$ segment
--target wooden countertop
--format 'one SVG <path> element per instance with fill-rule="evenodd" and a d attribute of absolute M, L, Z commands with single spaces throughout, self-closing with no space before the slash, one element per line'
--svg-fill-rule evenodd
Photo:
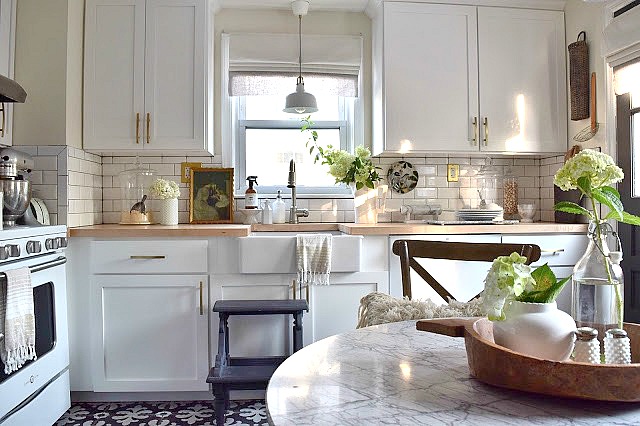
<path fill-rule="evenodd" d="M 98 225 L 70 228 L 69 233 L 70 237 L 111 237 L 115 238 L 144 237 L 240 237 L 249 236 L 251 232 L 320 232 L 339 231 L 349 235 L 368 235 L 373 236 L 423 234 L 523 234 L 573 233 L 587 233 L 587 224 L 534 223 L 509 225 L 439 225 L 395 223 L 362 224 L 346 223 L 302 223 L 294 224 L 264 225 L 260 224 L 249 225 L 237 224 L 182 224 L 173 226 L 155 225 L 124 225 L 112 224 Z"/>

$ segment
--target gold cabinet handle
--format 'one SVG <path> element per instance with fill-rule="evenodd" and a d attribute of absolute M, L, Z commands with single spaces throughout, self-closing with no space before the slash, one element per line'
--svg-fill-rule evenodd
<path fill-rule="evenodd" d="M 151 121 L 150 117 L 150 113 L 147 113 L 146 116 L 146 143 L 149 144 L 150 142 L 150 121 Z"/>
<path fill-rule="evenodd" d="M 473 132 L 474 132 L 472 141 L 474 146 L 477 145 L 478 137 L 478 122 L 477 117 L 474 117 L 472 122 L 473 128 Z"/>
<path fill-rule="evenodd" d="M 164 255 L 132 255 L 131 254 L 130 259 L 134 260 L 138 260 L 142 259 L 144 260 L 157 259 L 164 259 L 167 257 Z"/>
<path fill-rule="evenodd" d="M 483 121 L 484 131 L 484 145 L 487 146 L 488 146 L 489 133 L 488 124 L 488 117 L 484 117 Z"/>
<path fill-rule="evenodd" d="M 136 144 L 139 144 L 140 136 L 140 113 L 136 113 Z"/>
<path fill-rule="evenodd" d="M 204 315 L 203 298 L 203 283 L 204 282 L 200 281 L 199 286 L 199 291 L 200 309 L 200 314 L 201 316 Z"/>
<path fill-rule="evenodd" d="M 552 255 L 557 255 L 565 251 L 565 249 L 540 249 L 541 253 L 548 253 Z"/>
<path fill-rule="evenodd" d="M 5 105 L 4 103 L 0 103 L 0 110 L 2 113 L 1 123 L 0 130 L 0 137 L 4 137 L 5 135 L 5 127 L 6 121 Z"/>

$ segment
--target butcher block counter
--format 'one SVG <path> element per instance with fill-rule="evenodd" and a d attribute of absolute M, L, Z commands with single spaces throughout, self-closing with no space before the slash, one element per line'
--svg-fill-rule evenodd
<path fill-rule="evenodd" d="M 564 224 L 539 222 L 535 223 L 503 225 L 498 224 L 480 225 L 440 225 L 396 223 L 363 224 L 347 223 L 309 223 L 268 225 L 256 224 L 252 225 L 236 224 L 182 224 L 173 226 L 155 225 L 124 225 L 112 224 L 98 225 L 70 228 L 69 233 L 70 237 L 111 237 L 115 238 L 144 237 L 243 237 L 248 236 L 253 232 L 333 232 L 337 231 L 350 235 L 378 236 L 393 235 L 428 234 L 540 234 L 555 233 L 587 233 L 587 224 Z"/>

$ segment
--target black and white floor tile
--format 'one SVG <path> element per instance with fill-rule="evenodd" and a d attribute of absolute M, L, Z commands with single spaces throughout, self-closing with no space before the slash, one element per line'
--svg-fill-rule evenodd
<path fill-rule="evenodd" d="M 215 418 L 212 401 L 181 401 L 179 402 L 110 402 L 72 403 L 71 407 L 57 422 L 54 426 L 215 426 Z M 247 401 L 232 401 L 229 409 L 226 413 L 225 426 L 264 426 L 268 425 L 265 405 L 263 400 L 249 400 Z"/>

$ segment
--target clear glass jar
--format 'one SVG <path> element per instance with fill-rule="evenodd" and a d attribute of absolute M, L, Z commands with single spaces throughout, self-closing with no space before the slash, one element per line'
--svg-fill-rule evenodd
<path fill-rule="evenodd" d="M 137 162 L 133 168 L 125 170 L 119 174 L 121 193 L 121 209 L 120 224 L 149 224 L 153 222 L 152 215 L 151 202 L 149 198 L 149 189 L 154 179 L 155 172 Z"/>
<path fill-rule="evenodd" d="M 503 217 L 507 220 L 518 220 L 521 218 L 518 212 L 518 178 L 513 174 L 511 169 L 508 169 L 503 179 Z"/>
<path fill-rule="evenodd" d="M 478 200 L 472 208 L 491 209 L 500 208 L 497 205 L 498 181 L 502 177 L 502 173 L 496 168 L 492 164 L 491 158 L 487 157 L 484 164 L 477 173 L 477 190 Z"/>
<path fill-rule="evenodd" d="M 591 221 L 588 229 L 589 243 L 584 254 L 574 267 L 572 278 L 572 300 L 571 313 L 578 327 L 594 327 L 598 332 L 599 339 L 603 338 L 607 329 L 623 327 L 623 275 L 620 263 L 622 256 L 619 240 L 611 225 L 604 221 L 598 223 Z M 614 252 L 610 250 L 607 241 L 607 237 L 614 237 L 618 246 Z"/>

